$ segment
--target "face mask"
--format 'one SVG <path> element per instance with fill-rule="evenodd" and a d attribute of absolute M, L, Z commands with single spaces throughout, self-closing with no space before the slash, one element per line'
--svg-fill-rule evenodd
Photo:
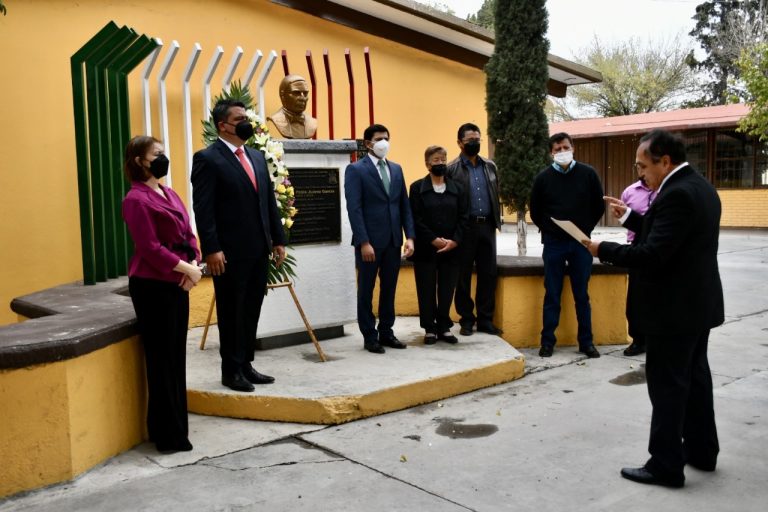
<path fill-rule="evenodd" d="M 160 154 L 154 160 L 150 162 L 149 169 L 150 172 L 155 178 L 160 179 L 164 177 L 168 174 L 169 164 L 169 160 L 164 154 Z"/>
<path fill-rule="evenodd" d="M 374 143 L 372 148 L 373 152 L 378 158 L 382 159 L 386 158 L 390 148 L 389 141 L 384 139 L 378 141 Z"/>
<path fill-rule="evenodd" d="M 565 151 L 557 153 L 553 156 L 555 163 L 562 167 L 568 166 L 573 160 L 573 151 Z"/>
<path fill-rule="evenodd" d="M 480 150 L 480 141 L 471 140 L 464 144 L 463 148 L 465 155 L 472 157 L 478 155 Z"/>
<path fill-rule="evenodd" d="M 437 177 L 444 176 L 447 170 L 447 165 L 445 164 L 435 164 L 430 167 L 430 173 Z"/>
<path fill-rule="evenodd" d="M 246 141 L 254 135 L 254 131 L 253 127 L 249 121 L 245 120 L 238 123 L 235 127 L 235 133 L 241 140 Z"/>

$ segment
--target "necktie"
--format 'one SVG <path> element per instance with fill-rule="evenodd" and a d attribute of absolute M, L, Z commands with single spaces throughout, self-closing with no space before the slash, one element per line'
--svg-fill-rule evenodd
<path fill-rule="evenodd" d="M 236 154 L 244 170 L 248 176 L 254 188 L 258 191 L 258 188 L 253 170 L 247 160 L 245 156 L 243 148 L 241 146 L 235 150 L 235 154 Z"/>
<path fill-rule="evenodd" d="M 378 167 L 380 176 L 385 190 L 388 196 L 390 193 L 390 180 L 387 171 L 387 167 L 385 162 L 383 159 L 378 161 Z"/>

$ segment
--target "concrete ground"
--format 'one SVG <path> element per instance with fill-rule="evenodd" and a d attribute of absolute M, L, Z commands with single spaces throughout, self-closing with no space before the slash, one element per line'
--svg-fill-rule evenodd
<path fill-rule="evenodd" d="M 203 510 L 426 511 L 565 510 L 680 511 L 764 511 L 768 502 L 768 298 L 768 232 L 725 231 L 721 234 L 720 263 L 726 298 L 726 324 L 712 332 L 709 354 L 715 382 L 715 404 L 721 449 L 717 472 L 707 474 L 687 467 L 685 488 L 677 490 L 641 485 L 620 478 L 620 467 L 644 463 L 651 410 L 642 373 L 643 357 L 624 358 L 619 347 L 601 347 L 602 359 L 584 360 L 572 346 L 556 351 L 553 359 L 538 359 L 535 350 L 524 350 L 527 376 L 519 380 L 398 412 L 331 427 L 228 419 L 190 415 L 194 452 L 160 456 L 147 443 L 114 458 L 71 482 L 1 500 L 0 511 L 21 510 L 123 510 L 194 511 Z M 513 234 L 500 235 L 500 253 L 517 253 Z M 535 254 L 538 235 L 529 232 L 529 254 Z M 621 231 L 603 230 L 598 238 L 621 238 Z"/>

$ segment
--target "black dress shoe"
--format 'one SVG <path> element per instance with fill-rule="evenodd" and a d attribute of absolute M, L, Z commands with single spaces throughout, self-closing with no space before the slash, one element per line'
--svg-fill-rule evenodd
<path fill-rule="evenodd" d="M 538 355 L 545 358 L 550 357 L 553 355 L 553 347 L 545 346 L 541 346 Z"/>
<path fill-rule="evenodd" d="M 424 337 L 424 344 L 427 345 L 434 345 L 437 341 L 437 335 L 433 333 L 427 333 Z"/>
<path fill-rule="evenodd" d="M 156 447 L 158 452 L 162 453 L 167 454 L 186 451 L 191 451 L 193 448 L 192 444 L 186 439 L 185 440 L 170 442 L 160 442 L 156 443 Z"/>
<path fill-rule="evenodd" d="M 242 373 L 238 372 L 238 373 L 226 375 L 222 375 L 222 384 L 227 387 L 235 391 L 250 392 L 254 391 L 255 389 L 254 385 L 246 379 L 246 378 Z"/>
<path fill-rule="evenodd" d="M 503 334 L 503 330 L 500 329 L 492 324 L 488 324 L 484 325 L 478 324 L 477 330 L 480 332 L 486 333 L 499 336 L 499 335 Z"/>
<path fill-rule="evenodd" d="M 624 350 L 623 353 L 626 356 L 634 356 L 642 354 L 646 351 L 645 347 L 634 342 Z"/>
<path fill-rule="evenodd" d="M 459 333 L 463 336 L 469 336 L 473 334 L 473 329 L 471 325 L 469 326 L 461 326 Z"/>
<path fill-rule="evenodd" d="M 716 462 L 708 462 L 698 461 L 691 459 L 686 460 L 686 464 L 698 470 L 707 472 L 711 472 L 715 471 L 716 467 Z"/>
<path fill-rule="evenodd" d="M 243 375 L 251 384 L 269 384 L 275 381 L 274 377 L 262 374 L 257 371 L 251 367 L 248 367 L 242 370 Z"/>
<path fill-rule="evenodd" d="M 438 340 L 443 341 L 450 344 L 454 344 L 458 343 L 458 339 L 449 332 L 448 333 L 440 334 L 437 337 Z"/>
<path fill-rule="evenodd" d="M 600 354 L 594 346 L 593 344 L 585 349 L 581 349 L 578 351 L 584 354 L 589 358 L 599 358 Z"/>
<path fill-rule="evenodd" d="M 386 352 L 384 348 L 377 342 L 373 342 L 371 343 L 365 343 L 364 346 L 365 350 L 370 351 L 368 352 L 379 354 L 383 354 Z"/>
<path fill-rule="evenodd" d="M 645 484 L 667 486 L 667 487 L 680 488 L 684 486 L 684 477 L 677 479 L 666 479 L 657 477 L 650 472 L 644 467 L 638 468 L 621 468 L 621 476 L 632 481 Z"/>
<path fill-rule="evenodd" d="M 380 339 L 379 341 L 380 345 L 396 349 L 406 349 L 407 345 L 399 341 L 396 337 L 392 336 L 391 338 L 385 339 Z"/>

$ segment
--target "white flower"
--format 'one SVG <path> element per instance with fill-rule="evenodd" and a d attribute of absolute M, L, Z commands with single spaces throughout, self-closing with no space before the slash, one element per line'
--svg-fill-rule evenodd
<path fill-rule="evenodd" d="M 282 159 L 284 152 L 283 145 L 281 142 L 274 140 L 270 140 L 266 145 L 266 150 L 269 154 L 273 155 L 274 158 L 278 160 Z"/>
<path fill-rule="evenodd" d="M 260 117 L 256 112 L 254 109 L 247 109 L 246 112 L 246 116 L 250 122 L 255 122 L 260 125 L 264 123 L 263 122 Z"/>

